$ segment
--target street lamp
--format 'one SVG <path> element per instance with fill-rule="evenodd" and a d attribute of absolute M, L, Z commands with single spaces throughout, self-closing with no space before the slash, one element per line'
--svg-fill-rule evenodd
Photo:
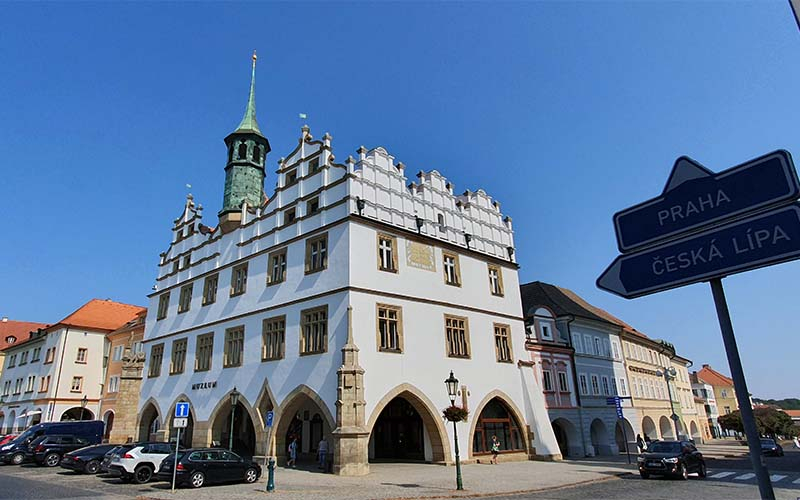
<path fill-rule="evenodd" d="M 679 440 L 680 431 L 678 422 L 679 418 L 675 412 L 672 398 L 671 393 L 670 384 L 670 380 L 675 379 L 676 375 L 676 371 L 674 367 L 664 368 L 664 371 L 660 370 L 657 370 L 656 375 L 660 377 L 664 377 L 667 386 L 668 396 L 670 404 L 671 415 L 670 417 L 674 423 L 676 435 L 674 439 Z"/>
<path fill-rule="evenodd" d="M 453 421 L 454 431 L 455 454 L 456 468 L 456 474 L 457 490 L 463 490 L 458 441 L 456 420 Z M 452 369 L 449 376 L 444 382 L 445 383 L 452 406 L 455 406 L 455 401 L 457 393 L 459 380 L 454 377 Z"/>
<path fill-rule="evenodd" d="M 234 425 L 235 411 L 238 401 L 240 395 L 235 386 L 233 390 L 230 394 L 230 399 L 232 408 L 231 413 L 231 421 L 229 439 L 229 450 L 232 451 L 233 441 L 233 433 Z"/>
<path fill-rule="evenodd" d="M 81 416 L 80 420 L 83 421 L 84 419 L 84 415 L 85 409 L 88 403 L 88 398 L 85 394 L 81 400 Z"/>

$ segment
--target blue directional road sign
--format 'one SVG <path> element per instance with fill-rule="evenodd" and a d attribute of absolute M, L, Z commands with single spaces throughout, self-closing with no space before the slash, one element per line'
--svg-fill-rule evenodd
<path fill-rule="evenodd" d="M 272 427 L 274 418 L 274 412 L 272 411 L 267 411 L 265 421 L 266 427 Z"/>
<path fill-rule="evenodd" d="M 185 418 L 189 416 L 189 412 L 190 404 L 187 402 L 180 402 L 176 404 L 175 411 L 175 418 Z"/>
<path fill-rule="evenodd" d="M 800 206 L 796 203 L 747 218 L 731 222 L 694 235 L 631 254 L 618 256 L 597 280 L 598 287 L 626 298 L 633 298 L 697 282 L 708 280 L 800 258 Z"/>
<path fill-rule="evenodd" d="M 790 154 L 783 150 L 778 150 L 716 174 L 686 156 L 677 159 L 662 195 L 614 214 L 614 222 L 619 250 L 624 253 L 679 237 L 712 225 L 792 202 L 800 197 L 800 185 Z"/>

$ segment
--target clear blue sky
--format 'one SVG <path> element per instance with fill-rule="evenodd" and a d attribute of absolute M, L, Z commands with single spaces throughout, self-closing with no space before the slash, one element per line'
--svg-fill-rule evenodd
<path fill-rule="evenodd" d="M 15 319 L 54 322 L 93 296 L 144 305 L 154 279 L 159 253 L 168 247 L 171 223 L 182 207 L 187 183 L 213 223 L 222 199 L 225 151 L 222 139 L 239 123 L 246 99 L 251 50 L 259 52 L 257 95 L 259 121 L 272 146 L 270 166 L 295 146 L 304 112 L 315 136 L 331 132 L 336 156 L 342 160 L 361 146 L 384 146 L 413 172 L 437 168 L 460 190 L 482 188 L 501 202 L 503 212 L 513 217 L 522 281 L 541 280 L 567 287 L 654 337 L 668 339 L 699 366 L 705 362 L 729 372 L 708 285 L 696 285 L 628 302 L 595 289 L 595 279 L 617 254 L 610 216 L 618 210 L 659 194 L 676 156 L 686 154 L 717 171 L 781 147 L 800 155 L 798 84 L 800 80 L 800 36 L 787 1 L 770 2 L 550 3 L 277 4 L 243 3 L 5 4 L 0 22 L 0 206 L 2 210 L 0 313 Z M 760 397 L 798 397 L 798 312 L 799 261 L 728 278 L 725 283 L 751 392 Z M 276 179 L 270 173 L 266 185 L 269 193 Z"/>

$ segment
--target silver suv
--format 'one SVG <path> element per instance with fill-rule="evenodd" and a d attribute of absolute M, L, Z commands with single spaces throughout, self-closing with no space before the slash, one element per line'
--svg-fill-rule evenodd
<path fill-rule="evenodd" d="M 132 481 L 138 484 L 146 483 L 151 480 L 164 458 L 175 451 L 175 444 L 163 442 L 150 442 L 146 443 L 138 443 L 128 450 L 112 458 L 107 470 L 112 475 L 119 476 L 124 483 Z"/>

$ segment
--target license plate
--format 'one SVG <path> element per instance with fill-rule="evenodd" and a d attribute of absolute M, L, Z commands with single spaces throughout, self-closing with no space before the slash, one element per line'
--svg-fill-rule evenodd
<path fill-rule="evenodd" d="M 651 462 L 647 462 L 647 466 L 652 467 L 660 467 L 661 465 L 661 463 L 656 461 L 649 461 Z"/>

